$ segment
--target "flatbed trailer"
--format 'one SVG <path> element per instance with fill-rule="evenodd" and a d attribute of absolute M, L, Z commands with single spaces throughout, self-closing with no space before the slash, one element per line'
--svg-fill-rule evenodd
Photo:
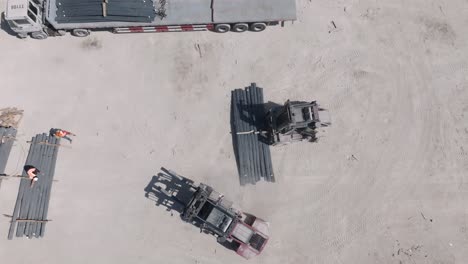
<path fill-rule="evenodd" d="M 80 0 L 8 0 L 5 18 L 12 30 L 22 38 L 29 36 L 38 39 L 44 39 L 50 36 L 60 36 L 70 32 L 74 35 L 80 37 L 88 36 L 91 31 L 104 30 L 121 33 L 192 31 L 202 31 L 209 30 L 220 33 L 253 31 L 258 32 L 265 30 L 267 26 L 277 25 L 286 21 L 294 21 L 296 17 L 296 9 L 295 0 Z"/>

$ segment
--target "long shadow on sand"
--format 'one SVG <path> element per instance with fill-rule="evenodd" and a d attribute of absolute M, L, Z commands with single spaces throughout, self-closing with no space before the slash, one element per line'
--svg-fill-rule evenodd
<path fill-rule="evenodd" d="M 162 168 L 163 171 L 152 177 L 151 181 L 149 183 L 144 189 L 145 193 L 145 197 L 155 202 L 157 207 L 161 205 L 165 207 L 168 212 L 173 210 L 181 214 L 183 213 L 185 207 L 189 202 L 195 190 L 193 187 L 193 181 Z"/>
<path fill-rule="evenodd" d="M 144 188 L 145 196 L 156 203 L 156 206 L 164 206 L 167 211 L 175 211 L 182 215 L 186 206 L 190 201 L 196 189 L 193 181 L 161 167 L 162 172 L 161 172 L 154 176 L 152 178 L 148 185 Z M 218 241 L 219 244 L 229 250 L 236 251 L 239 245 L 233 242 L 225 241 Z M 195 227 L 201 227 L 202 223 L 196 221 L 192 223 Z M 211 234 L 208 232 L 204 231 L 205 234 Z"/>

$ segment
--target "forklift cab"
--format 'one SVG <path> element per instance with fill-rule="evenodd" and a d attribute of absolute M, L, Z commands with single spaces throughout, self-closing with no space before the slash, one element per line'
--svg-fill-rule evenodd
<path fill-rule="evenodd" d="M 288 100 L 276 113 L 276 118 L 273 120 L 274 128 L 281 133 L 285 134 L 296 129 L 311 128 L 326 127 L 331 124 L 329 116 L 328 111 L 319 107 L 315 100 L 311 103 L 303 102 L 291 102 Z"/>
<path fill-rule="evenodd" d="M 42 31 L 42 23 L 41 0 L 8 0 L 7 5 L 7 9 L 5 13 L 5 19 L 8 24 L 13 31 L 18 34 L 19 37 L 24 38 L 30 33 L 35 32 Z"/>

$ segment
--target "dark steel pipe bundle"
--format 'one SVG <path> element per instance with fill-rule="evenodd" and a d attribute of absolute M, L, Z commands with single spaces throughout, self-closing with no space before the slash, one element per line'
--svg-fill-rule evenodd
<path fill-rule="evenodd" d="M 152 0 L 81 0 L 57 0 L 56 4 L 57 8 L 56 17 L 56 21 L 60 23 L 75 23 L 98 22 L 138 22 L 149 23 L 153 21 L 156 15 L 154 4 Z"/>
<path fill-rule="evenodd" d="M 0 186 L 2 180 L 1 175 L 4 175 L 6 166 L 16 135 L 17 131 L 15 128 L 11 127 L 7 128 L 3 127 L 0 127 Z"/>
<path fill-rule="evenodd" d="M 243 90 L 239 89 L 232 91 L 231 110 L 231 120 L 233 140 L 234 147 L 241 185 L 249 184 L 254 184 L 262 179 L 271 182 L 275 182 L 273 171 L 270 151 L 269 146 L 261 137 L 262 128 L 265 122 L 265 115 L 263 93 L 263 89 L 258 87 L 254 83 Z"/>
<path fill-rule="evenodd" d="M 34 237 L 38 238 L 44 236 L 47 218 L 52 184 L 60 141 L 61 140 L 46 134 L 39 134 L 31 139 L 31 144 L 25 165 L 30 165 L 35 167 L 41 171 L 38 175 L 38 179 L 31 188 L 31 182 L 24 170 L 23 173 L 24 178 L 21 179 L 18 195 L 13 214 L 9 232 L 8 239 L 12 239 L 14 235 L 16 226 L 16 237 L 26 236 L 30 238 Z"/>

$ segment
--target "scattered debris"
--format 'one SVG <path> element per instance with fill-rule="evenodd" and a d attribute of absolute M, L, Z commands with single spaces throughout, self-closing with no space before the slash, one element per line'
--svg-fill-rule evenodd
<path fill-rule="evenodd" d="M 23 116 L 23 110 L 20 110 L 14 107 L 8 107 L 10 108 L 6 108 L 0 109 L 0 126 L 3 127 L 7 128 L 12 127 L 16 129 L 18 128 L 19 123 L 21 120 Z"/>
<path fill-rule="evenodd" d="M 421 215 L 423 219 L 427 221 L 428 220 L 422 212 L 421 211 Z M 433 219 L 429 219 L 430 222 L 433 222 Z"/>
<path fill-rule="evenodd" d="M 334 21 L 331 21 L 332 24 L 335 29 L 337 28 L 337 27 Z"/>
<path fill-rule="evenodd" d="M 161 20 L 167 17 L 166 10 L 166 4 L 167 4 L 166 0 L 159 0 L 159 6 L 156 7 L 156 15 L 160 17 Z"/>
<path fill-rule="evenodd" d="M 202 58 L 202 54 L 201 49 L 199 44 L 194 44 L 195 50 L 198 51 L 200 58 Z"/>
<path fill-rule="evenodd" d="M 439 6 L 439 8 L 442 14 L 445 16 L 445 14 L 441 6 Z"/>
<path fill-rule="evenodd" d="M 330 24 L 328 33 L 330 34 L 330 33 L 334 32 L 339 31 L 339 30 L 335 22 L 333 21 L 331 21 Z"/>

